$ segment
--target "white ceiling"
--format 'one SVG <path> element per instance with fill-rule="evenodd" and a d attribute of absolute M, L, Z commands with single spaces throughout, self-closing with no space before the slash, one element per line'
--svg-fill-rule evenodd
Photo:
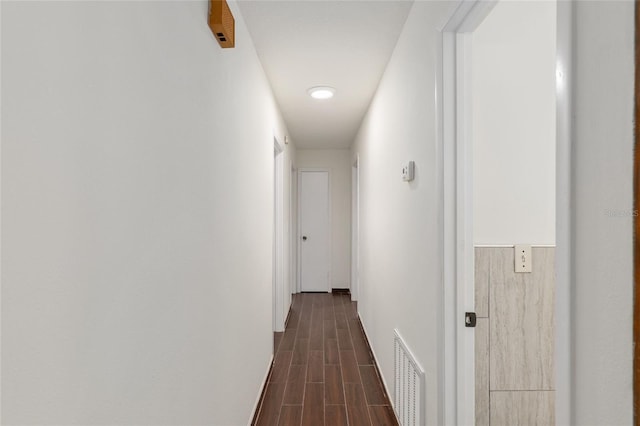
<path fill-rule="evenodd" d="M 290 136 L 298 148 L 348 148 L 352 143 L 395 46 L 412 4 L 408 1 L 247 1 L 239 1 L 240 9 L 290 132 Z M 321 101 L 311 98 L 306 91 L 311 87 L 320 85 L 332 86 L 337 90 L 333 99 Z"/>

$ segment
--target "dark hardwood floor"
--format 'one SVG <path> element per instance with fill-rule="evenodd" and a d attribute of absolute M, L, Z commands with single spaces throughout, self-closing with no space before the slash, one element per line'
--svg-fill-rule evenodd
<path fill-rule="evenodd" d="M 350 301 L 350 295 L 342 293 L 302 293 L 294 296 L 288 324 L 285 333 L 275 333 L 274 340 L 275 355 L 274 362 L 254 425 L 336 426 L 345 425 L 353 426 L 368 425 L 375 426 L 398 425 L 381 382 L 358 318 L 355 303 Z"/>

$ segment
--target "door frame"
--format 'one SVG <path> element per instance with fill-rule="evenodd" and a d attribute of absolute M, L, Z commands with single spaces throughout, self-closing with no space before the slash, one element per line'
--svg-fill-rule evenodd
<path fill-rule="evenodd" d="M 297 252 L 297 292 L 302 292 L 302 279 L 301 275 L 302 271 L 302 258 L 301 253 L 302 245 L 300 242 L 302 237 L 301 226 L 302 178 L 301 180 L 302 173 L 309 172 L 326 172 L 328 177 L 328 224 L 330 233 L 332 234 L 332 200 L 331 169 L 325 168 L 299 167 L 297 170 Z M 331 234 L 330 236 L 328 251 L 328 263 L 329 273 L 327 286 L 328 286 L 327 290 L 330 294 L 332 291 L 332 247 L 333 239 Z"/>
<path fill-rule="evenodd" d="M 274 198 L 273 259 L 273 275 L 272 279 L 273 285 L 273 331 L 278 332 L 283 332 L 285 328 L 285 318 L 284 309 L 285 304 L 284 254 L 284 235 L 285 231 L 284 226 L 284 147 L 274 135 Z"/>
<path fill-rule="evenodd" d="M 356 302 L 359 298 L 360 293 L 359 278 L 359 212 L 360 208 L 359 189 L 359 183 L 360 179 L 359 174 L 359 156 L 357 155 L 352 167 L 352 212 L 351 229 L 352 233 L 351 244 L 351 284 L 350 286 L 351 300 Z"/>
<path fill-rule="evenodd" d="M 471 34 L 497 4 L 497 0 L 461 0 L 441 30 L 442 44 L 439 54 L 440 64 L 437 78 L 438 150 L 441 154 L 439 177 L 441 181 L 440 241 L 442 249 L 442 285 L 441 294 L 443 310 L 439 316 L 441 351 L 440 355 L 439 390 L 440 397 L 439 425 L 475 425 L 475 354 L 473 330 L 464 326 L 464 314 L 475 310 L 472 185 L 473 171 L 470 119 L 471 96 L 470 85 Z M 556 424 L 571 424 L 572 416 L 571 386 L 573 374 L 571 362 L 572 344 L 571 332 L 572 326 L 571 300 L 573 276 L 571 269 L 572 228 L 571 223 L 571 187 L 572 87 L 573 83 L 572 54 L 573 2 L 557 1 L 557 9 L 556 160 L 556 327 L 555 350 L 556 392 Z"/>
<path fill-rule="evenodd" d="M 297 170 L 292 163 L 291 165 L 290 172 L 291 182 L 289 190 L 289 204 L 290 210 L 289 219 L 289 240 L 290 258 L 289 273 L 290 277 L 289 290 L 292 294 L 298 293 L 298 279 L 297 272 L 298 254 L 297 219 L 297 195 L 298 175 Z"/>
<path fill-rule="evenodd" d="M 438 93 L 440 117 L 439 140 L 443 158 L 441 174 L 442 184 L 441 238 L 443 250 L 443 306 L 441 330 L 443 343 L 441 357 L 441 425 L 475 425 L 475 329 L 465 327 L 465 312 L 474 312 L 475 306 L 472 185 L 473 169 L 471 130 L 471 74 L 470 70 L 471 54 L 471 35 L 493 8 L 497 1 L 462 0 L 441 31 L 442 39 L 441 65 Z"/>
<path fill-rule="evenodd" d="M 573 410 L 574 402 L 572 387 L 574 374 L 573 343 L 574 328 L 573 299 L 575 280 L 572 263 L 573 243 L 573 207 L 574 203 L 572 169 L 573 109 L 574 87 L 575 77 L 573 67 L 574 2 L 557 0 L 557 35 L 556 50 L 557 54 L 556 85 L 556 266 L 555 307 L 555 370 L 556 380 L 555 417 L 557 425 L 573 425 L 574 414 Z"/>

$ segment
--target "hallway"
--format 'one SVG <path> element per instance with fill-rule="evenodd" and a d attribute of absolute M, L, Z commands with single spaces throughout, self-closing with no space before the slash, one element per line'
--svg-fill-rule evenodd
<path fill-rule="evenodd" d="M 640 111 L 640 43 L 640 1 L 546 1 L 308 1 L 204 0 L 182 1 L 0 1 L 0 172 L 0 425 L 211 425 L 394 425 L 393 411 L 416 414 L 420 426 L 455 425 L 490 424 L 631 425 L 634 417 L 634 347 L 634 269 L 640 260 L 640 216 L 640 163 L 634 111 Z M 321 289 L 302 279 L 306 252 L 318 241 L 304 222 L 302 176 L 312 171 L 330 174 L 322 190 L 322 235 Z M 235 47 L 223 47 L 210 19 L 222 10 Z M 305 293 L 289 296 L 300 290 L 350 289 L 358 308 L 345 293 Z M 395 391 L 404 378 L 419 391 Z M 398 363 L 405 345 L 411 361 Z M 554 50 L 532 48 L 543 42 Z M 476 328 L 465 324 L 475 314 Z"/>
<path fill-rule="evenodd" d="M 302 293 L 294 296 L 289 320 L 285 333 L 276 333 L 274 341 L 275 359 L 255 425 L 351 425 L 397 425 L 388 399 L 378 376 L 369 347 L 357 316 L 356 303 L 351 301 L 347 293 Z"/>

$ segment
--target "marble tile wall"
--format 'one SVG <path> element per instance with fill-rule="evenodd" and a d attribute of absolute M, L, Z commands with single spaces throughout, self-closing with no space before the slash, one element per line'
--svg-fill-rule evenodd
<path fill-rule="evenodd" d="M 533 273 L 514 273 L 514 249 L 503 247 L 476 247 L 475 252 L 476 312 L 479 321 L 476 330 L 476 424 L 480 426 L 504 424 L 515 425 L 544 425 L 553 424 L 553 394 L 555 379 L 553 363 L 554 355 L 555 252 L 554 248 L 533 247 L 532 251 Z"/>
<path fill-rule="evenodd" d="M 551 391 L 497 391 L 491 393 L 491 426 L 498 426 L 542 425 L 551 425 L 555 424 L 555 411 L 554 407 L 555 397 L 555 392 Z"/>
<path fill-rule="evenodd" d="M 490 248 L 475 248 L 475 311 L 478 318 L 488 318 L 489 314 L 489 287 L 491 259 L 491 254 L 494 249 Z"/>
<path fill-rule="evenodd" d="M 489 318 L 477 318 L 477 322 L 475 332 L 475 360 L 476 390 L 475 394 L 476 414 L 476 426 L 490 426 L 490 405 L 489 394 L 490 390 L 489 383 Z"/>

